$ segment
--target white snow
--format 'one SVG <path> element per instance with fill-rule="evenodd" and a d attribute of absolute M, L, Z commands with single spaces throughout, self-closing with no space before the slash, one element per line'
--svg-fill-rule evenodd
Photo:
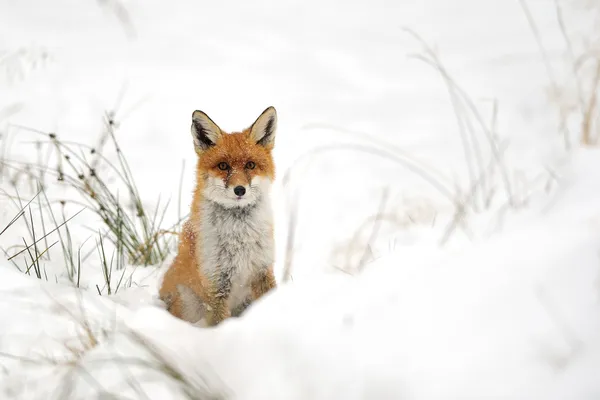
<path fill-rule="evenodd" d="M 185 161 L 181 208 L 185 214 L 192 196 L 194 155 L 189 129 L 191 113 L 200 108 L 225 130 L 244 129 L 270 104 L 278 109 L 278 129 L 275 152 L 278 177 L 275 190 L 278 289 L 251 307 L 242 318 L 228 320 L 216 328 L 198 328 L 169 316 L 156 297 L 161 276 L 173 255 L 156 267 L 128 266 L 111 277 L 113 290 L 121 282 L 118 292 L 108 296 L 94 240 L 103 223 L 88 209 L 69 222 L 74 248 L 90 254 L 82 265 L 80 289 L 72 287 L 58 243 L 41 260 L 43 279 L 23 274 L 0 252 L 0 397 L 8 399 L 148 398 L 153 399 L 216 398 L 255 399 L 584 399 L 600 397 L 600 227 L 600 148 L 580 145 L 581 121 L 577 113 L 578 95 L 569 54 L 557 20 L 555 2 L 488 0 L 339 1 L 217 2 L 138 0 L 80 1 L 0 0 L 0 161 L 39 162 L 35 141 L 48 140 L 25 127 L 97 147 L 105 112 L 115 112 L 116 132 L 146 206 L 152 209 L 159 198 L 171 200 L 163 226 L 178 220 L 179 177 Z M 558 1 L 577 57 L 588 44 L 597 47 L 599 7 L 591 3 Z M 5 166 L 0 171 L 0 231 L 19 210 L 14 195 L 27 201 L 36 194 L 35 181 Z M 413 55 L 424 55 L 422 45 L 403 28 L 410 28 L 435 49 L 453 81 L 463 89 L 481 117 L 483 129 L 464 98 L 455 103 L 440 73 Z M 12 255 L 29 233 L 23 217 L 0 236 L 0 247 Z M 46 176 L 46 193 L 51 200 L 81 200 L 77 193 Z M 283 284 L 291 214 L 295 214 L 291 280 Z M 521 4 L 534 19 L 551 68 L 548 72 Z M 479 152 L 464 151 L 460 125 Z M 82 207 L 68 203 L 63 210 L 70 217 Z M 496 160 L 487 137 L 498 147 L 503 167 Z M 39 203 L 31 205 L 39 236 Z M 566 111 L 566 136 L 560 128 L 560 115 Z M 466 204 L 465 214 L 457 216 L 456 203 Z M 28 262 L 22 255 L 12 260 L 21 267 Z M 587 95 L 591 80 L 585 75 L 583 89 Z M 105 154 L 113 162 L 116 156 L 106 145 Z M 385 218 L 376 223 L 372 217 L 381 211 Z M 63 209 L 56 201 L 53 210 L 60 216 Z"/>

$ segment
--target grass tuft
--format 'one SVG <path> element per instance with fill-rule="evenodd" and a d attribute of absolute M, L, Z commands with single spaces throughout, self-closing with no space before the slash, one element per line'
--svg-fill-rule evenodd
<path fill-rule="evenodd" d="M 51 167 L 38 163 L 23 163 L 5 160 L 5 164 L 21 173 L 35 171 L 39 172 L 39 177 L 52 176 L 61 184 L 65 184 L 79 194 L 80 200 L 61 201 L 61 204 L 72 203 L 82 205 L 96 213 L 106 228 L 106 236 L 117 249 L 118 254 L 126 256 L 128 264 L 148 266 L 160 263 L 168 256 L 172 239 L 179 222 L 167 229 L 163 228 L 164 218 L 170 202 L 161 203 L 160 197 L 153 213 L 145 206 L 126 158 L 116 138 L 115 130 L 118 125 L 111 113 L 106 113 L 104 120 L 104 130 L 99 141 L 100 149 L 79 143 L 63 141 L 57 133 L 44 133 L 31 128 L 19 127 L 45 137 L 46 141 L 40 142 L 53 150 L 56 158 L 56 167 Z M 75 254 L 70 247 L 70 233 L 66 232 L 63 249 L 70 271 L 76 271 Z M 100 152 L 105 143 L 112 144 L 116 157 L 116 162 L 112 162 Z M 110 181 L 115 177 L 127 195 L 127 203 L 122 202 L 115 184 Z M 49 206 L 50 216 L 56 225 L 57 219 Z M 40 182 L 42 186 L 47 186 L 47 182 Z"/>

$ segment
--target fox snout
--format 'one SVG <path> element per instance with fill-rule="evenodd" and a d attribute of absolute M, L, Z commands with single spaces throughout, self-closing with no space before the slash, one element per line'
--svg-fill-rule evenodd
<path fill-rule="evenodd" d="M 238 198 L 244 197 L 249 190 L 251 183 L 251 177 L 247 176 L 247 173 L 237 173 L 229 174 L 225 180 L 225 185 L 232 194 Z"/>
<path fill-rule="evenodd" d="M 242 176 L 236 177 L 231 176 L 230 179 L 218 177 L 209 177 L 205 183 L 205 196 L 224 205 L 229 206 L 243 207 L 252 204 L 259 199 L 263 189 L 253 183 L 259 183 L 259 178 L 250 179 Z"/>
<path fill-rule="evenodd" d="M 246 193 L 246 188 L 243 186 L 239 185 L 234 187 L 233 191 L 236 196 L 241 197 Z"/>

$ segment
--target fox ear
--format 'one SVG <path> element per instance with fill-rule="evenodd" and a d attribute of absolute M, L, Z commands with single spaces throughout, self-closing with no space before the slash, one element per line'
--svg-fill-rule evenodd
<path fill-rule="evenodd" d="M 219 137 L 223 134 L 220 129 L 203 111 L 195 110 L 192 116 L 192 121 L 191 130 L 196 150 L 198 151 L 202 151 L 214 146 Z"/>
<path fill-rule="evenodd" d="M 274 143 L 277 125 L 277 114 L 275 108 L 271 106 L 264 110 L 262 113 L 253 124 L 250 129 L 250 136 L 257 144 L 269 148 L 274 148 Z"/>

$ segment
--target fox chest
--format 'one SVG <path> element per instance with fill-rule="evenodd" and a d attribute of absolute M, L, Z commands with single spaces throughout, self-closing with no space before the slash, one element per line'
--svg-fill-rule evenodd
<path fill-rule="evenodd" d="M 200 268 L 202 272 L 210 281 L 212 285 L 216 285 L 221 289 L 229 287 L 230 291 L 230 307 L 236 307 L 249 297 L 251 280 L 260 271 L 270 267 L 274 260 L 274 247 L 271 232 L 271 221 L 267 214 L 259 209 L 245 210 L 228 210 L 211 210 L 214 212 L 205 214 L 202 224 L 202 235 Z"/>

